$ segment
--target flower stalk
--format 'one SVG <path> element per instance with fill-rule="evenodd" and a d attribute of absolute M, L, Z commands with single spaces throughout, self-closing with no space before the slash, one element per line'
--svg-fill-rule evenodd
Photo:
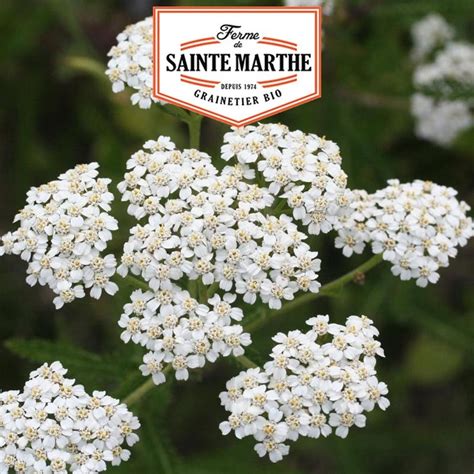
<path fill-rule="evenodd" d="M 144 383 L 139 386 L 133 391 L 123 399 L 123 403 L 125 403 L 128 407 L 136 403 L 147 393 L 153 388 L 155 387 L 152 377 L 149 377 Z M 164 368 L 163 373 L 169 372 L 171 368 L 171 365 L 169 365 Z"/>
<path fill-rule="evenodd" d="M 198 149 L 200 145 L 200 138 L 201 130 L 202 116 L 194 113 L 189 113 L 188 117 L 185 121 L 188 126 L 189 134 L 190 148 Z"/>
<path fill-rule="evenodd" d="M 256 364 L 246 356 L 242 355 L 243 356 L 236 357 L 236 360 L 244 367 L 249 369 L 250 368 L 255 368 L 259 366 Z"/>
<path fill-rule="evenodd" d="M 322 296 L 328 296 L 339 290 L 354 279 L 357 274 L 363 273 L 363 274 L 372 269 L 382 261 L 382 254 L 377 254 L 353 270 L 332 281 L 321 287 L 319 293 L 307 293 L 298 297 L 284 305 L 280 310 L 272 312 L 268 316 L 264 313 L 244 327 L 244 331 L 251 332 L 256 331 L 266 324 L 271 319 L 277 316 L 280 316 L 296 309 L 303 305 L 308 303 Z"/>
<path fill-rule="evenodd" d="M 145 291 L 150 291 L 150 289 L 147 283 L 136 277 L 133 275 L 129 274 L 122 278 L 132 286 L 141 289 Z"/>

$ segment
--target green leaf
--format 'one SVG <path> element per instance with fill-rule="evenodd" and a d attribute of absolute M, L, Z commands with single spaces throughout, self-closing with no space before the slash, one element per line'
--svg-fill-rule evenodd
<path fill-rule="evenodd" d="M 67 369 L 71 371 L 71 375 L 80 377 L 80 383 L 91 382 L 97 380 L 104 382 L 123 377 L 123 370 L 120 365 L 115 363 L 107 357 L 103 357 L 72 345 L 61 342 L 54 342 L 38 339 L 27 340 L 19 339 L 11 339 L 5 342 L 5 346 L 11 351 L 19 356 L 41 364 L 45 362 L 50 363 L 56 361 L 60 361 Z"/>

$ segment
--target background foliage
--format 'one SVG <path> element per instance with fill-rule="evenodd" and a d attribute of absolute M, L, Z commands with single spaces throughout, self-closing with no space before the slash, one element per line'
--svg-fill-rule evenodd
<path fill-rule="evenodd" d="M 276 466 L 258 459 L 249 442 L 221 436 L 217 425 L 224 415 L 217 398 L 226 381 L 241 368 L 224 360 L 193 375 L 189 383 L 169 383 L 151 392 L 134 410 L 142 420 L 141 441 L 134 449 L 132 460 L 113 471 L 174 474 L 269 473 L 453 473 L 472 472 L 474 298 L 472 269 L 474 246 L 472 242 L 441 275 L 440 283 L 425 290 L 392 277 L 386 264 L 370 272 L 363 286 L 350 285 L 337 298 L 320 299 L 300 313 L 286 315 L 254 336 L 254 358 L 266 358 L 274 332 L 300 327 L 309 315 L 328 312 L 339 323 L 352 313 L 371 315 L 380 331 L 387 358 L 380 363 L 381 379 L 388 383 L 392 405 L 387 413 L 370 413 L 366 430 L 353 430 L 346 441 L 336 438 L 300 441 L 292 446 L 292 454 Z M 126 94 L 113 95 L 103 73 L 107 52 L 124 26 L 149 15 L 152 1 L 1 0 L 0 23 L 3 40 L 0 46 L 0 190 L 0 234 L 10 229 L 14 212 L 23 205 L 27 189 L 53 178 L 78 162 L 99 161 L 102 173 L 118 182 L 128 156 L 147 139 L 170 134 L 179 146 L 186 146 L 186 131 L 180 123 L 156 109 L 144 112 L 130 105 Z M 410 25 L 426 13 L 436 10 L 473 42 L 474 14 L 473 0 L 365 0 L 345 2 L 340 1 L 333 16 L 325 19 L 324 84 L 323 98 L 273 118 L 295 128 L 328 136 L 340 144 L 350 186 L 376 190 L 391 176 L 407 182 L 419 177 L 455 187 L 466 202 L 473 204 L 474 135 L 467 133 L 449 151 L 416 139 L 407 103 L 411 92 Z M 85 298 L 55 312 L 48 289 L 25 285 L 25 264 L 12 256 L 0 259 L 0 386 L 3 390 L 22 386 L 29 371 L 40 362 L 59 359 L 86 388 L 103 388 L 122 398 L 143 381 L 136 367 L 141 356 L 140 349 L 120 343 L 117 320 L 130 291 L 125 284 L 115 297 L 104 296 L 99 302 Z M 356 266 L 364 258 L 347 260 L 334 250 L 331 236 L 314 240 L 314 248 L 320 251 L 323 261 L 321 280 L 326 282 Z M 204 150 L 210 153 L 218 151 L 226 125 L 205 120 L 202 141 Z M 120 202 L 114 208 L 122 229 L 111 245 L 118 255 L 131 222 Z M 235 1 L 227 3 L 246 5 L 255 2 Z"/>

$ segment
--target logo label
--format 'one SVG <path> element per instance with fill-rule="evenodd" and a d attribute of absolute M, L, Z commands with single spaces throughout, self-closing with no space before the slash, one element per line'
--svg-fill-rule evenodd
<path fill-rule="evenodd" d="M 321 97 L 321 7 L 154 7 L 153 13 L 154 27 L 154 52 L 153 93 L 156 98 L 234 126 L 243 126 Z"/>

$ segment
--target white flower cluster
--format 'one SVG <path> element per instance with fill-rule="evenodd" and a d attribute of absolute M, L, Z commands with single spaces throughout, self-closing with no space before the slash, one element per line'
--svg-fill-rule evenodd
<path fill-rule="evenodd" d="M 345 439 L 351 426 L 364 427 L 366 422 L 365 412 L 371 412 L 377 404 L 384 411 L 390 404 L 385 396 L 388 392 L 386 384 L 377 380 L 375 367 L 377 356 L 385 356 L 380 344 L 375 338 L 379 332 L 367 317 L 349 316 L 345 326 L 329 323 L 329 316 L 317 315 L 306 322 L 312 329 L 304 334 L 298 329 L 287 334 L 279 333 L 273 338 L 276 343 L 271 354 L 271 360 L 262 368 L 248 369 L 226 383 L 226 391 L 220 394 L 221 403 L 230 414 L 227 421 L 221 423 L 220 428 L 224 436 L 233 430 L 237 438 L 253 436 L 257 442 L 255 449 L 260 457 L 268 455 L 272 462 L 280 461 L 289 451 L 288 441 L 295 441 L 301 436 L 317 438 L 321 435 L 327 436 L 334 430 L 337 436 Z M 330 341 L 321 342 L 322 337 Z"/>
<path fill-rule="evenodd" d="M 244 168 L 254 165 L 264 181 L 269 185 L 269 192 L 274 196 L 286 200 L 286 205 L 292 210 L 294 218 L 306 226 L 310 234 L 326 233 L 333 229 L 337 222 L 337 217 L 347 203 L 347 176 L 341 167 L 342 158 L 337 144 L 313 134 L 306 134 L 300 131 L 289 131 L 286 126 L 278 124 L 261 124 L 257 126 L 249 126 L 242 128 L 236 128 L 225 134 L 221 151 L 223 159 L 227 161 L 235 157 Z"/>
<path fill-rule="evenodd" d="M 471 128 L 474 124 L 474 116 L 468 103 L 464 100 L 447 100 L 439 99 L 420 93 L 416 93 L 412 95 L 411 104 L 411 110 L 412 114 L 416 120 L 416 127 L 415 129 L 417 136 L 428 140 L 442 146 L 448 146 L 456 140 L 460 133 Z"/>
<path fill-rule="evenodd" d="M 168 289 L 185 275 L 191 280 L 200 279 L 204 285 L 218 284 L 221 290 L 242 295 L 245 302 L 253 304 L 258 297 L 271 308 L 280 309 L 283 300 L 292 300 L 297 291 L 317 292 L 320 285 L 317 279 L 321 262 L 304 241 L 308 237 L 300 232 L 289 216 L 283 215 L 278 217 L 267 215 L 275 198 L 268 190 L 249 183 L 255 173 L 244 165 L 226 166 L 219 175 L 208 155 L 195 150 L 178 151 L 166 136 L 157 140 L 147 142 L 144 149 L 134 154 L 127 164 L 129 170 L 119 188 L 124 200 L 131 202 L 127 211 L 138 219 L 148 216 L 146 225 L 138 225 L 131 229 L 131 237 L 125 245 L 119 272 L 122 276 L 129 272 L 142 277 L 153 291 Z M 270 125 L 268 127 L 278 129 L 282 127 Z"/>
<path fill-rule="evenodd" d="M 159 137 L 157 141 L 151 140 L 127 162 L 127 172 L 118 187 L 124 201 L 129 202 L 128 212 L 138 220 L 146 218 L 146 222 L 132 228 L 117 271 L 124 277 L 129 273 L 144 279 L 150 291 L 132 293 L 132 304 L 126 305 L 119 324 L 123 329 L 122 338 L 126 343 L 130 340 L 149 349 L 141 369 L 144 375 L 151 374 L 156 384 L 165 382 L 164 367 L 174 368 L 178 379 L 188 379 L 188 368 L 203 367 L 206 361 L 214 362 L 219 356 L 242 355 L 244 346 L 250 345 L 250 336 L 242 332 L 242 327 L 232 323 L 242 319 L 242 311 L 231 306 L 239 294 L 247 304 L 254 304 L 258 297 L 271 308 L 280 309 L 283 300 L 291 300 L 298 291 L 318 292 L 320 285 L 317 279 L 321 262 L 304 241 L 307 237 L 298 230 L 291 217 L 269 215 L 275 197 L 268 190 L 250 183 L 256 173 L 246 165 L 225 166 L 221 173 L 216 169 L 208 155 L 197 150 L 178 151 L 168 137 Z M 180 286 L 187 281 L 193 291 L 192 295 Z M 282 126 L 268 125 L 278 131 Z M 224 295 L 213 294 L 217 288 Z M 209 287 L 213 296 L 208 298 Z"/>
<path fill-rule="evenodd" d="M 57 180 L 30 189 L 27 194 L 27 204 L 15 217 L 14 222 L 19 222 L 19 228 L 13 232 L 9 232 L 1 238 L 0 254 L 16 254 L 29 263 L 27 270 L 27 283 L 32 286 L 38 283 L 49 286 L 57 296 L 53 300 L 57 309 L 61 308 L 64 304 L 84 296 L 84 287 L 88 288 L 92 297 L 99 298 L 103 291 L 112 295 L 118 290 L 118 286 L 109 279 L 115 273 L 116 263 L 114 255 L 101 256 L 114 232 L 117 228 L 117 221 L 109 213 L 113 195 L 107 190 L 110 179 L 98 178 L 98 163 L 80 165 L 60 175 Z"/>
<path fill-rule="evenodd" d="M 474 92 L 474 44 L 458 42 L 449 42 L 442 50 L 438 52 L 433 62 L 419 65 L 416 69 L 414 75 L 414 83 L 417 88 L 431 88 L 438 92 L 448 95 L 448 94 L 465 91 Z"/>
<path fill-rule="evenodd" d="M 93 473 L 105 471 L 108 464 L 117 465 L 129 459 L 130 451 L 124 448 L 125 443 L 130 447 L 138 441 L 138 436 L 134 433 L 140 426 L 138 419 L 130 412 L 124 404 L 100 391 L 94 391 L 91 397 L 86 393 L 82 385 L 75 385 L 75 379 L 64 378 L 67 371 L 58 361 L 50 365 L 46 364 L 32 372 L 22 391 L 9 391 L 0 393 L 0 472 L 35 473 Z"/>
<path fill-rule="evenodd" d="M 106 73 L 112 83 L 112 91 L 116 93 L 123 91 L 126 85 L 136 91 L 131 96 L 131 102 L 143 109 L 147 109 L 151 107 L 152 103 L 162 103 L 152 96 L 153 76 L 152 66 L 153 62 L 153 22 L 151 16 L 139 22 L 128 26 L 117 37 L 117 45 L 113 46 L 107 55 L 111 57 L 108 63 Z"/>
<path fill-rule="evenodd" d="M 447 42 L 453 39 L 455 33 L 453 28 L 446 21 L 442 16 L 436 13 L 430 13 L 413 25 L 411 31 L 413 42 L 412 59 L 417 62 L 426 60 L 437 48 L 441 47 Z"/>
<path fill-rule="evenodd" d="M 331 15 L 333 12 L 335 4 L 335 0 L 285 0 L 285 6 L 322 6 L 323 11 L 324 15 Z"/>
<path fill-rule="evenodd" d="M 455 31 L 442 17 L 436 14 L 431 14 L 415 24 L 412 29 L 413 43 L 412 57 L 416 64 L 413 80 L 416 91 L 412 97 L 411 106 L 412 114 L 416 120 L 416 134 L 420 137 L 442 146 L 447 146 L 453 143 L 461 133 L 471 128 L 474 124 L 474 102 L 472 98 L 474 90 L 474 45 L 466 42 L 454 41 Z"/>
<path fill-rule="evenodd" d="M 126 344 L 130 341 L 143 346 L 149 351 L 144 357 L 140 370 L 144 376 L 150 375 L 157 386 L 166 380 L 164 371 L 166 367 L 174 369 L 177 380 L 187 380 L 189 376 L 188 369 L 203 367 L 207 361 L 213 363 L 221 356 L 243 356 L 245 346 L 251 343 L 250 335 L 243 332 L 243 327 L 232 323 L 243 318 L 243 310 L 230 306 L 236 299 L 235 295 L 225 294 L 222 298 L 217 294 L 208 300 L 208 305 L 200 304 L 186 291 L 180 290 L 173 285 L 168 289 L 161 289 L 155 293 L 136 290 L 131 294 L 131 302 L 125 305 L 119 324 L 124 330 L 120 336 Z"/>
<path fill-rule="evenodd" d="M 418 286 L 425 287 L 429 283 L 435 283 L 439 280 L 438 268 L 449 266 L 449 259 L 456 256 L 458 246 L 464 246 L 474 234 L 473 220 L 465 214 L 471 209 L 465 202 L 457 200 L 455 189 L 416 179 L 413 183 L 400 184 L 399 180 L 390 180 L 387 187 L 370 194 L 364 191 L 354 191 L 351 206 L 351 212 L 341 220 L 342 226 L 335 241 L 336 248 L 342 248 L 344 255 L 348 257 L 355 253 L 361 253 L 367 244 L 371 244 L 372 252 L 383 255 L 383 259 L 392 263 L 391 272 L 403 280 L 415 279 Z"/>

